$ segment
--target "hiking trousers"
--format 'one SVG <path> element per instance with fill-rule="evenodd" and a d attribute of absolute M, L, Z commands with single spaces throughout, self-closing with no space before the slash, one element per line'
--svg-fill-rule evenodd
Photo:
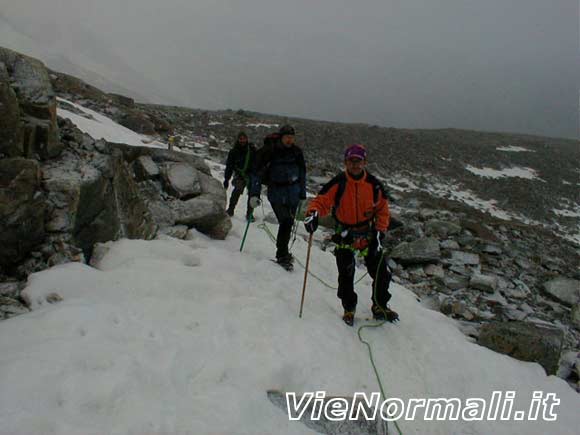
<path fill-rule="evenodd" d="M 341 299 L 342 305 L 345 311 L 355 311 L 357 303 L 357 295 L 354 290 L 354 279 L 356 266 L 355 259 L 355 250 L 344 248 L 339 248 L 335 250 L 336 263 L 338 270 L 338 289 L 337 296 Z M 372 303 L 385 308 L 392 295 L 388 292 L 392 276 L 387 266 L 387 259 L 384 255 L 381 260 L 381 251 L 374 249 L 369 249 L 368 253 L 364 258 L 366 268 L 373 281 L 373 286 L 371 290 L 371 297 Z"/>

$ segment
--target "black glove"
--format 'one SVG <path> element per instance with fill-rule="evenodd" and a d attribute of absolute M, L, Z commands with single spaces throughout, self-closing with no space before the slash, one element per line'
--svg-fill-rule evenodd
<path fill-rule="evenodd" d="M 311 234 L 315 232 L 318 226 L 318 211 L 314 211 L 304 218 L 304 225 L 307 232 Z"/>
<path fill-rule="evenodd" d="M 229 185 L 229 180 L 224 180 L 223 185 L 225 189 L 228 189 Z"/>

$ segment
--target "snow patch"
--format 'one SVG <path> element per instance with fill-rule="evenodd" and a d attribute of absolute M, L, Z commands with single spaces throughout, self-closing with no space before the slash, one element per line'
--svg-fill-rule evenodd
<path fill-rule="evenodd" d="M 536 152 L 534 151 L 526 148 L 515 146 L 507 146 L 503 147 L 497 147 L 496 150 L 507 152 Z"/>
<path fill-rule="evenodd" d="M 508 177 L 514 177 L 528 179 L 537 179 L 543 181 L 538 177 L 537 173 L 534 169 L 525 167 L 515 167 L 507 168 L 500 170 L 495 169 L 486 167 L 482 168 L 478 168 L 468 165 L 465 169 L 474 174 L 482 177 L 498 179 Z"/>
<path fill-rule="evenodd" d="M 149 136 L 139 134 L 125 127 L 118 124 L 111 119 L 95 111 L 59 97 L 58 96 L 57 100 L 72 106 L 82 114 L 74 113 L 59 106 L 57 109 L 57 115 L 63 118 L 68 118 L 82 131 L 88 134 L 95 140 L 103 139 L 109 142 L 121 143 L 133 146 L 142 146 L 146 147 L 167 149 L 168 145 Z M 174 150 L 179 150 L 176 146 Z"/>
<path fill-rule="evenodd" d="M 280 126 L 277 124 L 258 123 L 249 123 L 245 125 L 247 126 L 245 127 L 264 128 L 276 128 Z"/>
<path fill-rule="evenodd" d="M 298 318 L 302 273 L 287 273 L 267 259 L 276 251 L 267 234 L 253 226 L 243 256 L 238 252 L 245 225 L 242 212 L 233 218 L 234 229 L 225 241 L 212 241 L 197 232 L 193 243 L 170 239 L 148 241 L 126 240 L 110 242 L 95 268 L 71 262 L 33 275 L 25 291 L 30 298 L 40 300 L 50 292 L 58 292 L 64 300 L 56 304 L 37 304 L 35 311 L 4 321 L 0 330 L 0 420 L 6 433 L 249 433 L 305 434 L 313 432 L 300 423 L 288 422 L 288 416 L 270 403 L 265 392 L 272 389 L 291 392 L 326 391 L 328 395 L 351 396 L 356 392 L 372 393 L 379 390 L 364 347 L 358 340 L 356 332 L 340 323 L 342 310 L 335 291 L 309 279 L 303 318 Z M 391 305 L 401 314 L 401 322 L 361 332 L 371 343 L 378 370 L 391 398 L 489 398 L 494 390 L 516 390 L 515 409 L 528 409 L 533 391 L 553 392 L 560 400 L 557 422 L 529 421 L 399 421 L 403 433 L 541 434 L 577 432 L 580 397 L 561 379 L 546 375 L 538 364 L 518 361 L 470 342 L 459 330 L 456 321 L 421 306 L 412 292 L 393 283 Z M 336 280 L 335 256 L 314 248 L 310 269 L 328 283 Z M 360 302 L 356 321 L 370 316 L 371 279 L 365 276 L 357 288 Z M 306 252 L 305 232 L 300 228 L 293 252 L 304 263 Z M 199 261 L 195 268 L 187 264 L 192 255 Z"/>

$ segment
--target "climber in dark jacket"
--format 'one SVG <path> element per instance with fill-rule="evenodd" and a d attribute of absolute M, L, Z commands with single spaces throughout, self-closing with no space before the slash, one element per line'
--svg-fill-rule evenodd
<path fill-rule="evenodd" d="M 261 184 L 266 184 L 268 188 L 267 196 L 279 223 L 276 245 L 277 245 L 276 260 L 285 269 L 292 270 L 293 258 L 289 251 L 288 247 L 298 206 L 301 200 L 306 199 L 306 167 L 302 150 L 295 143 L 295 129 L 291 126 L 285 125 L 275 134 L 267 136 L 264 140 L 264 145 L 257 153 L 251 180 L 250 197 L 251 203 L 259 204 L 259 198 L 261 190 Z"/>
<path fill-rule="evenodd" d="M 234 188 L 230 198 L 229 205 L 227 209 L 227 215 L 233 216 L 236 205 L 245 188 L 249 188 L 250 178 L 250 172 L 254 163 L 256 149 L 253 143 L 249 142 L 247 135 L 243 132 L 240 132 L 233 147 L 228 154 L 223 185 L 226 190 L 229 186 L 229 181 L 233 174 L 232 184 Z M 252 210 L 248 200 L 246 212 L 246 219 L 252 219 Z"/>

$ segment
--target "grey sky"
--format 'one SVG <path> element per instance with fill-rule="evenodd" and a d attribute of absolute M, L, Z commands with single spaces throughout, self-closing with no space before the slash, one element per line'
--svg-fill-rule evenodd
<path fill-rule="evenodd" d="M 0 0 L 0 11 L 13 27 L 36 41 L 79 61 L 129 86 L 142 95 L 206 109 L 236 108 L 322 119 L 413 128 L 440 128 L 449 127 L 529 133 L 578 138 L 578 91 L 579 65 L 578 2 L 574 0 L 359 0 L 290 0 L 154 0 Z"/>

